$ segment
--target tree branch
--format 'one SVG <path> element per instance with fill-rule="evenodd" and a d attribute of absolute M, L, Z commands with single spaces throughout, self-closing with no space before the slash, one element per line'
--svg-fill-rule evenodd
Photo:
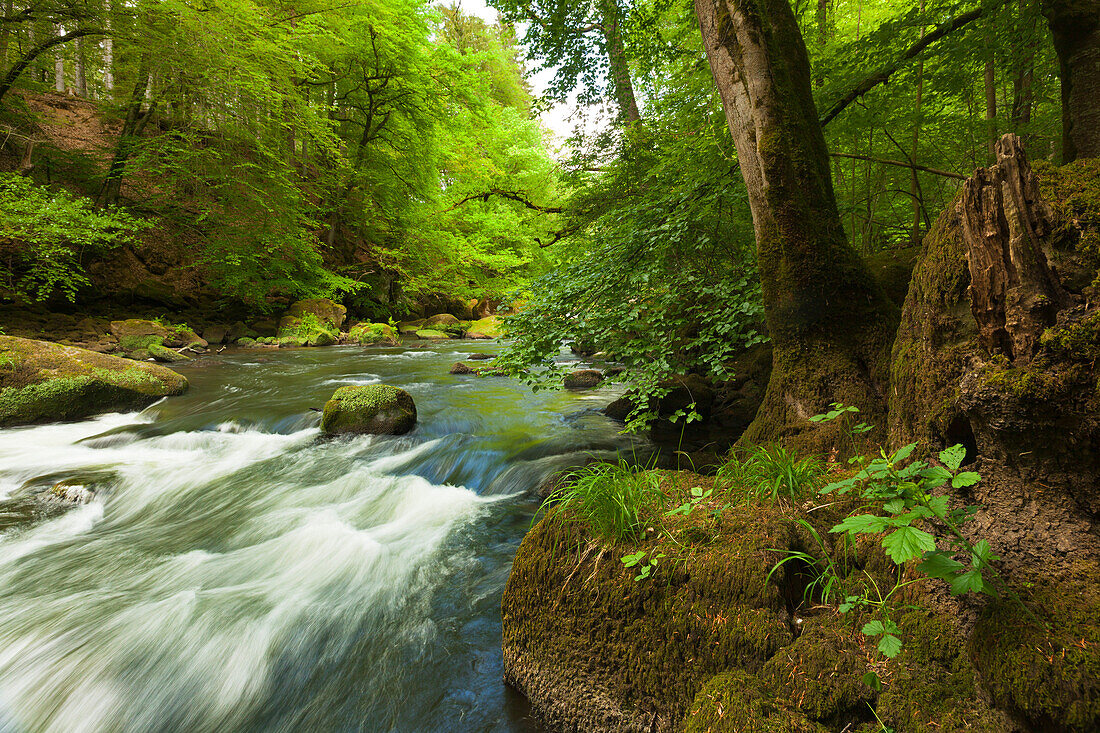
<path fill-rule="evenodd" d="M 831 106 L 821 118 L 821 126 L 825 126 L 850 104 L 877 86 L 888 81 L 890 77 L 907 61 L 915 57 L 931 44 L 981 17 L 987 12 L 992 12 L 1003 4 L 1006 0 L 998 0 L 986 8 L 980 7 L 958 16 L 947 23 L 941 24 L 907 49 L 902 55 L 882 68 L 865 78 Z"/>
<path fill-rule="evenodd" d="M 467 196 L 443 212 L 445 213 L 451 211 L 468 202 L 475 199 L 480 199 L 486 202 L 491 195 L 496 195 L 522 204 L 528 208 L 546 214 L 563 213 L 563 208 L 559 207 L 546 207 L 538 205 L 532 202 L 525 196 L 522 193 L 497 189 L 491 189 L 485 193 L 472 194 Z"/>
<path fill-rule="evenodd" d="M 103 29 L 86 28 L 73 31 L 47 40 L 30 49 L 8 72 L 0 83 L 0 101 L 4 97 L 24 70 L 40 55 L 54 47 L 82 37 L 98 35 L 109 35 Z"/>
<path fill-rule="evenodd" d="M 966 176 L 955 173 L 900 161 L 875 158 L 867 156 L 855 154 L 837 153 L 829 153 L 833 157 L 852 159 L 900 167 L 907 168 L 945 177 L 961 180 L 966 180 Z"/>

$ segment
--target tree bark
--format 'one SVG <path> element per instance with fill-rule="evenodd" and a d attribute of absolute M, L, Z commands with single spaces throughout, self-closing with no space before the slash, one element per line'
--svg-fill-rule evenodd
<path fill-rule="evenodd" d="M 1042 9 L 1050 28 L 1060 68 L 1063 128 L 1063 162 L 1067 163 L 1080 158 L 1100 157 L 1100 57 L 1100 0 L 1044 0 Z"/>
<path fill-rule="evenodd" d="M 1037 181 L 1025 156 L 1020 138 L 1014 134 L 1008 134 L 996 143 L 996 163 L 989 168 L 977 170 L 964 184 L 961 207 L 962 233 L 969 250 L 970 292 L 971 309 L 978 327 L 979 340 L 989 353 L 1002 353 L 1021 366 L 1031 361 L 1044 331 L 1055 323 L 1057 313 L 1068 304 L 1068 298 L 1051 270 L 1042 242 L 1053 229 L 1051 212 L 1041 198 Z"/>
<path fill-rule="evenodd" d="M 811 93 L 811 77 L 805 45 L 787 0 L 694 0 L 704 45 L 734 140 L 752 211 L 767 324 L 773 347 L 773 370 L 762 407 L 742 439 L 760 441 L 795 435 L 809 426 L 808 418 L 823 411 L 832 401 L 855 405 L 870 414 L 868 422 L 883 425 L 889 348 L 898 315 L 846 238 L 836 204 L 825 141 Z"/>
<path fill-rule="evenodd" d="M 153 114 L 155 103 L 142 115 L 141 110 L 151 80 L 151 76 L 147 62 L 143 61 L 139 70 L 137 80 L 131 96 L 130 103 L 109 170 L 96 201 L 96 207 L 101 208 L 117 204 L 121 193 L 121 187 L 127 163 L 133 151 L 135 142 Z"/>
<path fill-rule="evenodd" d="M 617 0 L 600 0 L 602 20 L 601 25 L 616 99 L 622 118 L 629 124 L 641 119 L 633 87 L 628 63 L 621 35 L 620 26 L 621 13 Z"/>

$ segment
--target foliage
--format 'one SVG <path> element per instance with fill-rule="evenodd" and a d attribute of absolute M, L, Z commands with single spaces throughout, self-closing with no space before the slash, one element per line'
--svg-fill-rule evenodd
<path fill-rule="evenodd" d="M 1 174 L 0 180 L 0 277 L 9 293 L 17 297 L 41 301 L 57 293 L 74 302 L 78 293 L 89 282 L 83 266 L 87 259 L 135 240 L 135 235 L 149 224 L 118 209 L 95 210 L 89 201 L 74 196 L 63 190 L 52 191 L 34 184 L 26 178 L 11 174 Z"/>
<path fill-rule="evenodd" d="M 567 483 L 547 499 L 546 504 L 556 503 L 560 517 L 565 512 L 573 512 L 587 523 L 596 537 L 612 542 L 639 538 L 642 528 L 640 516 L 643 510 L 665 500 L 657 476 L 652 472 L 634 466 L 621 459 L 614 463 L 595 463 L 571 473 L 567 478 Z"/>
<path fill-rule="evenodd" d="M 735 449 L 735 455 L 720 468 L 716 477 L 716 484 L 728 491 L 733 490 L 744 493 L 745 500 L 768 501 L 775 502 L 781 499 L 792 501 L 802 501 L 819 484 L 819 480 L 826 470 L 823 462 L 815 456 L 800 456 L 779 444 L 772 444 Z M 738 458 L 737 451 L 743 456 Z"/>

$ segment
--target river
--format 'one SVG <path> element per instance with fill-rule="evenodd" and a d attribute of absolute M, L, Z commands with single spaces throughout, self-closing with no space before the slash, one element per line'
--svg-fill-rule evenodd
<path fill-rule="evenodd" d="M 533 392 L 509 379 L 447 375 L 451 363 L 494 344 L 451 341 L 426 347 L 334 348 L 243 352 L 203 358 L 179 369 L 192 383 L 187 395 L 165 400 L 139 413 L 105 415 L 88 421 L 0 430 L 0 729 L 3 733 L 151 731 L 534 731 L 524 701 L 501 683 L 499 602 L 512 559 L 538 505 L 527 492 L 556 467 L 585 453 L 645 450 L 595 410 L 611 399 L 611 392 Z M 420 423 L 407 436 L 323 439 L 316 411 L 338 386 L 379 382 L 405 387 L 417 402 Z M 61 480 L 75 480 L 96 490 L 95 499 L 67 512 L 44 513 L 34 495 Z"/>

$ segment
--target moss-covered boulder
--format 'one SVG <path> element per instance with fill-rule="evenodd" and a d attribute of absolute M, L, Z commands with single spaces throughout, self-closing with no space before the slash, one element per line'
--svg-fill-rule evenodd
<path fill-rule="evenodd" d="M 394 346 L 399 345 L 400 341 L 394 328 L 387 324 L 362 322 L 353 326 L 347 333 L 347 341 L 362 345 L 383 345 Z"/>
<path fill-rule="evenodd" d="M 461 323 L 459 319 L 449 313 L 442 313 L 425 318 L 423 324 L 426 327 L 436 328 L 440 326 L 455 326 Z"/>
<path fill-rule="evenodd" d="M 293 304 L 279 321 L 276 336 L 280 346 L 296 347 L 313 346 L 327 346 L 335 344 L 340 336 L 340 327 L 344 321 L 347 308 L 328 299 L 311 299 L 299 301 Z"/>
<path fill-rule="evenodd" d="M 155 360 L 162 363 L 174 363 L 190 361 L 190 357 L 177 351 L 156 343 L 151 343 L 147 349 L 150 356 Z"/>
<path fill-rule="evenodd" d="M 323 432 L 330 434 L 382 434 L 399 435 L 409 432 L 416 425 L 417 413 L 413 399 L 405 390 L 387 385 L 367 385 L 363 386 L 347 386 L 338 389 L 324 407 L 321 426 Z"/>
<path fill-rule="evenodd" d="M 347 313 L 346 307 L 329 299 L 322 298 L 320 299 L 310 299 L 297 301 L 289 307 L 284 316 L 299 319 L 304 319 L 311 316 L 321 323 L 329 325 L 338 331 L 343 324 Z"/>
<path fill-rule="evenodd" d="M 475 374 L 477 370 L 462 362 L 457 362 L 452 365 L 449 373 L 453 375 L 468 375 Z"/>
<path fill-rule="evenodd" d="M 162 366 L 123 359 L 73 347 L 7 336 L 0 336 L 0 426 L 80 419 L 105 411 L 141 408 L 165 396 L 182 394 L 188 387 L 187 379 Z"/>
<path fill-rule="evenodd" d="M 475 339 L 494 339 L 502 337 L 504 334 L 503 324 L 500 318 L 496 316 L 488 316 L 471 323 L 466 331 L 466 338 Z"/>
<path fill-rule="evenodd" d="M 424 319 L 419 320 L 403 321 L 398 323 L 397 328 L 399 335 L 415 335 L 416 331 L 422 329 L 424 326 Z"/>
<path fill-rule="evenodd" d="M 451 339 L 453 337 L 449 334 L 442 331 L 431 329 L 421 329 L 414 332 L 418 339 L 433 340 Z"/>
<path fill-rule="evenodd" d="M 174 348 L 189 346 L 205 348 L 210 344 L 185 325 L 165 325 L 154 321 L 142 319 L 128 319 L 111 322 L 109 328 L 112 335 L 118 339 L 118 350 L 144 358 L 151 343 Z"/>

